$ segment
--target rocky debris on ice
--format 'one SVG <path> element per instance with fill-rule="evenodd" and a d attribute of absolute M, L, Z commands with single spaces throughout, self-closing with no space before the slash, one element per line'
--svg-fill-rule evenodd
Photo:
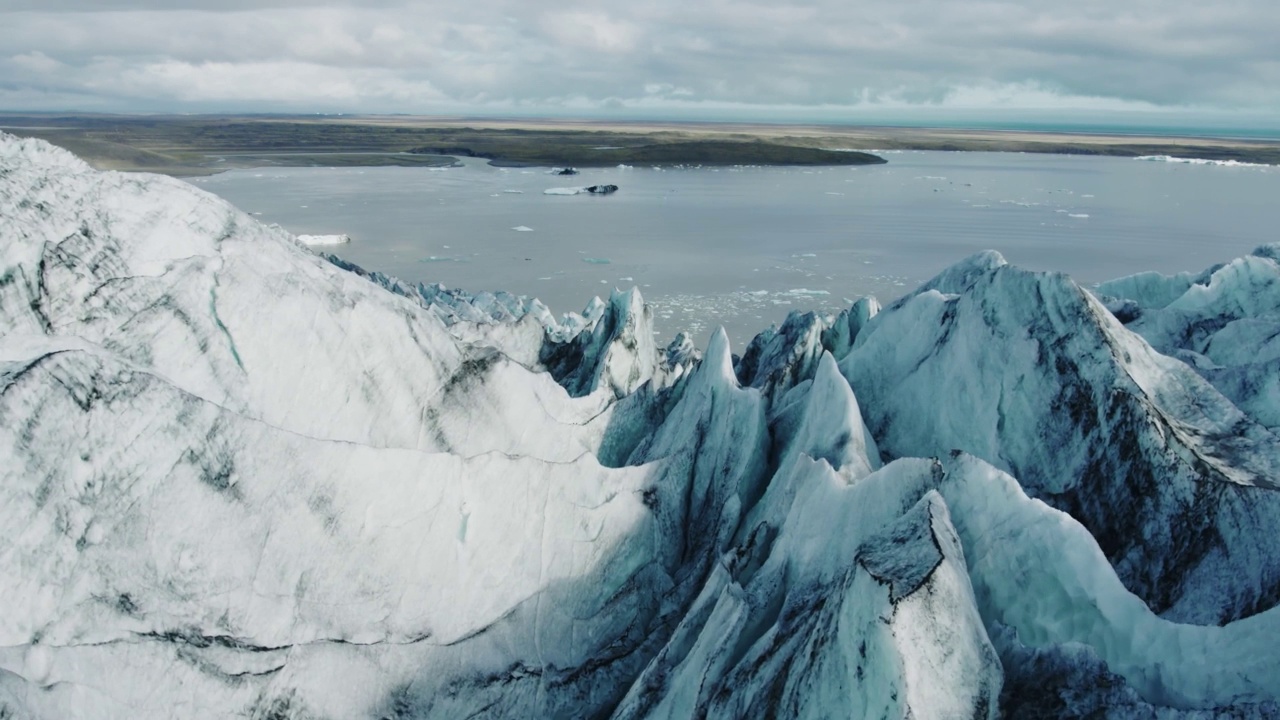
<path fill-rule="evenodd" d="M 560 320 L 534 299 L 410 284 L 314 253 L 211 196 L 170 178 L 97 172 L 45 142 L 0 136 L 0 515 L 0 717 L 293 717 L 994 717 L 1047 708 L 1056 716 L 1276 716 L 1277 678 L 1275 440 L 1182 362 L 1160 355 L 1066 277 L 1018 271 L 992 252 L 962 262 L 888 309 L 866 298 L 836 316 L 798 313 L 752 342 L 736 364 L 723 330 L 700 353 L 686 334 L 660 349 L 639 291 L 618 292 Z M 1183 358 L 1226 370 L 1227 346 L 1266 354 L 1268 254 L 1264 252 L 1177 294 L 1150 280 L 1131 283 L 1152 337 L 1193 325 Z M 1158 320 L 1172 306 L 1184 319 Z"/>

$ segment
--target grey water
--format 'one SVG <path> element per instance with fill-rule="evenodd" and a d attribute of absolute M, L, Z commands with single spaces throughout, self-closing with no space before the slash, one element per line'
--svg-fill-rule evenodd
<path fill-rule="evenodd" d="M 581 309 L 591 297 L 636 285 L 653 308 L 658 335 L 665 339 L 687 329 L 701 345 L 714 326 L 724 325 L 738 351 L 756 333 L 795 310 L 838 311 L 865 294 L 890 302 L 970 253 L 996 248 L 1012 263 L 1031 269 L 1066 272 L 1085 285 L 1145 270 L 1168 273 L 1195 270 L 1245 254 L 1260 244 L 1280 241 L 1280 168 L 1177 163 L 1117 158 L 1000 153 L 889 152 L 887 165 L 806 169 L 786 167 L 584 169 L 575 177 L 551 176 L 545 168 L 495 168 L 474 160 L 455 168 L 271 168 L 232 171 L 191 181 L 245 210 L 299 234 L 350 234 L 353 243 L 325 249 L 369 269 L 414 282 L 440 283 L 473 291 L 500 290 L 541 298 L 557 313 Z M 609 183 L 621 188 L 613 195 L 545 195 L 545 189 Z"/>

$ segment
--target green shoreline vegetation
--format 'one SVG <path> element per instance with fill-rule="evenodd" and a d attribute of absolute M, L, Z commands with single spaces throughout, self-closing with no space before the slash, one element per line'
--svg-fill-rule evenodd
<path fill-rule="evenodd" d="M 458 157 L 484 158 L 495 165 L 600 167 L 619 165 L 859 165 L 884 163 L 884 158 L 851 149 L 1031 152 L 1131 157 L 1157 155 L 1280 165 L 1280 143 L 1253 140 L 1116 136 L 1036 132 L 872 127 L 743 125 L 703 123 L 633 123 L 425 118 L 406 116 L 255 116 L 211 115 L 149 116 L 0 113 L 0 129 L 20 136 L 39 137 L 73 151 L 100 169 L 158 172 L 178 176 L 207 175 L 230 169 L 272 166 L 437 166 L 454 164 Z"/>

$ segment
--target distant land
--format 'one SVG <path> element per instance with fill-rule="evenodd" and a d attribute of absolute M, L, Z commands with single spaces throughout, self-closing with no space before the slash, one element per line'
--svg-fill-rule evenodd
<path fill-rule="evenodd" d="M 874 152 L 896 150 L 995 151 L 1135 157 L 1157 155 L 1280 165 L 1280 142 L 1270 140 L 1072 132 L 908 127 L 661 122 L 623 122 L 399 116 L 233 115 L 98 115 L 55 113 L 0 113 L 0 129 L 19 136 L 39 137 L 77 153 L 98 169 L 157 172 L 177 176 L 207 175 L 229 169 L 269 166 L 450 166 L 460 157 L 477 157 L 505 166 L 720 165 L 859 165 L 885 162 Z"/>

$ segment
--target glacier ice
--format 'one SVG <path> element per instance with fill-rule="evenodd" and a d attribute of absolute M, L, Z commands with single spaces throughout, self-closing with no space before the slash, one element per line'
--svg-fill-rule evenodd
<path fill-rule="evenodd" d="M 837 315 L 795 312 L 734 356 L 722 330 L 701 350 L 683 333 L 665 348 L 654 343 L 652 314 L 637 289 L 617 291 L 561 318 L 533 298 L 409 284 L 311 249 L 185 183 L 161 177 L 97 172 L 49 144 L 0 136 L 0 525 L 0 717 L 592 717 L 645 718 L 838 717 L 993 718 L 1037 710 L 1063 717 L 1280 716 L 1280 623 L 1275 389 L 1280 268 L 1274 246 L 1193 276 L 1134 276 L 1085 291 L 1063 275 L 1023 272 L 988 252 L 959 263 L 886 309 L 867 297 Z"/>
<path fill-rule="evenodd" d="M 1132 330 L 1141 335 L 1157 350 L 1185 361 L 1253 420 L 1271 429 L 1280 428 L 1280 306 L 1280 245 L 1265 245 L 1255 249 L 1251 255 L 1209 268 L 1199 273 L 1168 277 L 1153 274 L 1123 278 L 1099 285 L 1097 292 L 1112 307 L 1124 307 L 1127 311 L 1117 315 Z"/>
<path fill-rule="evenodd" d="M 858 397 L 880 449 L 894 456 L 942 456 L 956 448 L 974 454 L 1014 475 L 1027 491 L 1079 519 L 1094 535 L 1128 587 L 1159 612 L 1184 621 L 1223 623 L 1274 605 L 1280 594 L 1280 558 L 1256 542 L 1280 522 L 1280 496 L 1274 489 L 1280 473 L 1280 440 L 1254 422 L 1182 362 L 1158 353 L 1122 326 L 1098 301 L 1062 274 L 1028 272 L 1008 265 L 997 255 L 989 252 L 960 263 L 872 318 L 840 365 Z"/>

